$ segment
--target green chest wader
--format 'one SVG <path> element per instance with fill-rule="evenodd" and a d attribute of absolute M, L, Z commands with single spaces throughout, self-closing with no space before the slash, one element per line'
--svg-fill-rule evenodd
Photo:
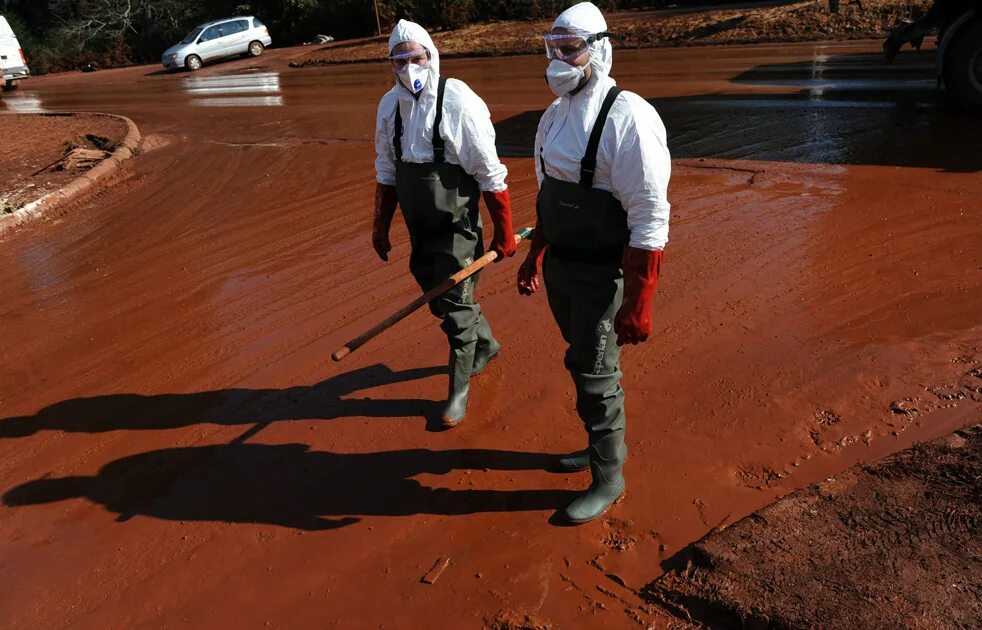
<path fill-rule="evenodd" d="M 624 442 L 625 420 L 623 391 L 621 387 L 620 352 L 613 329 L 614 318 L 623 300 L 622 256 L 629 239 L 626 211 L 612 193 L 593 187 L 599 143 L 610 109 L 621 90 L 614 86 L 608 93 L 592 129 L 586 152 L 581 162 L 580 183 L 561 181 L 546 174 L 546 164 L 541 151 L 539 157 L 544 177 L 537 200 L 538 220 L 548 243 L 543 272 L 550 307 L 564 339 L 569 345 L 565 357 L 565 366 L 572 376 L 577 392 L 576 408 L 588 434 L 589 457 L 594 483 L 589 492 L 567 509 L 570 519 L 581 520 L 573 511 L 578 501 L 587 500 L 589 504 L 578 511 L 596 516 L 591 510 L 601 504 L 605 510 L 624 490 L 621 470 L 626 452 Z M 592 494 L 596 485 L 601 495 Z"/>
<path fill-rule="evenodd" d="M 396 160 L 396 183 L 399 205 L 409 232 L 411 245 L 410 270 L 420 287 L 426 292 L 484 254 L 481 218 L 479 208 L 480 191 L 477 181 L 460 166 L 446 162 L 444 141 L 440 133 L 446 78 L 440 78 L 432 140 L 434 160 L 428 163 L 403 162 L 402 142 L 403 126 L 398 104 L 395 113 L 395 133 L 393 144 Z M 473 296 L 479 274 L 476 274 L 429 304 L 430 311 L 439 319 L 450 344 L 451 398 L 456 380 L 458 390 L 465 387 L 474 366 L 474 354 L 479 341 L 484 345 L 494 341 L 489 326 Z"/>

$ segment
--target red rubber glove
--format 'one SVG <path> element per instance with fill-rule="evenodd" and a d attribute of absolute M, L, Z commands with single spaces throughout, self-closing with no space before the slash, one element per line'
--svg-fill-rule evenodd
<path fill-rule="evenodd" d="M 630 247 L 625 248 L 623 259 L 624 283 L 623 302 L 615 317 L 614 330 L 617 335 L 617 345 L 636 344 L 646 341 L 651 332 L 651 315 L 653 294 L 659 277 L 663 260 L 663 250 L 652 251 Z"/>
<path fill-rule="evenodd" d="M 513 256 L 517 249 L 513 231 L 510 195 L 507 189 L 499 192 L 483 191 L 483 197 L 491 218 L 494 229 L 493 237 L 489 249 L 499 253 L 494 262 L 501 262 L 504 258 Z"/>
<path fill-rule="evenodd" d="M 520 294 L 530 296 L 539 289 L 539 271 L 547 248 L 547 244 L 544 233 L 537 222 L 530 244 L 530 250 L 525 260 L 520 267 L 517 276 L 517 286 Z"/>
<path fill-rule="evenodd" d="M 394 214 L 398 203 L 397 191 L 395 186 L 385 185 L 377 182 L 375 198 L 375 207 L 373 220 L 372 245 L 380 259 L 384 261 L 388 261 L 388 252 L 392 249 L 389 239 L 389 233 Z"/>

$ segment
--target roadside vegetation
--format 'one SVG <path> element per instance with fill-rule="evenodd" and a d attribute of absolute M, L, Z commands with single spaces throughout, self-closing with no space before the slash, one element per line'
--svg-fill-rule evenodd
<path fill-rule="evenodd" d="M 163 50 L 183 38 L 195 25 L 208 20 L 239 14 L 256 15 L 267 25 L 277 45 L 291 45 L 310 41 L 318 34 L 328 34 L 340 39 L 368 36 L 378 33 L 374 0 L 111 0 L 0 0 L 0 14 L 6 16 L 20 39 L 33 71 L 37 73 L 76 69 L 86 64 L 106 67 L 158 61 Z M 543 17 L 556 13 L 573 2 L 560 0 L 377 0 L 380 20 L 383 30 L 402 17 L 414 19 L 435 29 L 454 28 L 475 21 L 525 19 Z M 598 0 L 605 9 L 663 6 L 664 1 L 642 0 Z"/>

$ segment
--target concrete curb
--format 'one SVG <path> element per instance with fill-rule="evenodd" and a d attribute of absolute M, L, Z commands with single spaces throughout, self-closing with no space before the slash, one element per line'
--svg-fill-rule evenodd
<path fill-rule="evenodd" d="M 83 114 L 115 118 L 123 121 L 127 126 L 127 133 L 120 145 L 112 154 L 97 165 L 61 188 L 25 205 L 11 213 L 0 217 L 0 234 L 20 225 L 60 205 L 75 199 L 118 170 L 122 162 L 136 154 L 142 138 L 140 130 L 132 120 L 120 115 L 92 112 L 44 112 L 39 115 L 70 115 Z"/>

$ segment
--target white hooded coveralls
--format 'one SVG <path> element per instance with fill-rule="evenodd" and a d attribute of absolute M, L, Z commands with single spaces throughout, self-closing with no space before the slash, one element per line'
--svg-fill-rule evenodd
<path fill-rule="evenodd" d="M 663 249 L 668 239 L 670 208 L 667 192 L 671 171 L 671 164 L 664 125 L 655 109 L 641 97 L 624 90 L 613 104 L 601 136 L 593 187 L 611 192 L 626 210 L 631 247 L 649 250 Z M 535 140 L 535 166 L 540 188 L 543 178 L 539 157 L 544 159 L 548 176 L 577 184 L 580 180 L 580 167 L 592 128 L 608 90 L 617 83 L 609 75 L 612 63 L 612 46 L 606 38 L 590 45 L 589 49 L 592 77 L 576 95 L 565 95 L 553 101 L 540 120 Z M 600 10 L 586 1 L 572 7 L 561 14 L 552 26 L 566 28 L 585 37 L 608 30 Z"/>
<path fill-rule="evenodd" d="M 414 163 L 428 163 L 434 160 L 432 140 L 436 111 L 437 92 L 439 77 L 439 53 L 426 30 L 412 22 L 400 20 L 389 39 L 389 52 L 401 42 L 417 42 L 430 52 L 429 77 L 417 100 L 406 88 L 397 84 L 381 98 L 378 109 L 375 142 L 377 157 L 375 163 L 377 182 L 386 185 L 396 185 L 395 155 L 393 146 L 395 109 L 398 102 L 403 123 L 402 161 Z M 445 142 L 445 161 L 460 166 L 477 180 L 481 191 L 499 192 L 506 189 L 507 168 L 498 159 L 495 144 L 495 131 L 491 122 L 490 113 L 484 101 L 463 82 L 455 79 L 448 79 L 446 83 L 440 132 Z"/>

